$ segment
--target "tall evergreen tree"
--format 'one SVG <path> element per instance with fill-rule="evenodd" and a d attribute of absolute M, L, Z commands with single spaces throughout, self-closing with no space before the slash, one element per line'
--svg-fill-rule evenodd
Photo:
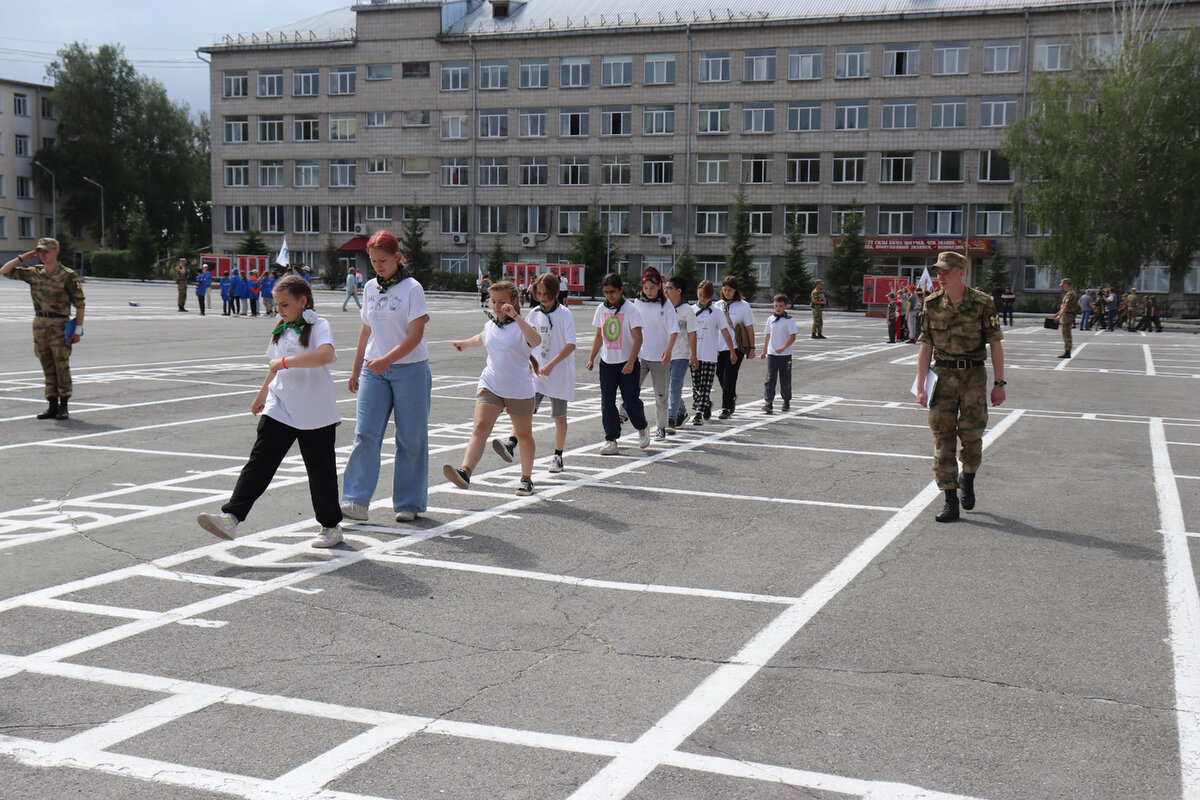
<path fill-rule="evenodd" d="M 832 293 L 844 306 L 848 310 L 855 310 L 860 301 L 864 276 L 870 271 L 873 262 L 865 247 L 865 241 L 862 234 L 863 226 L 862 206 L 856 200 L 852 200 L 852 212 L 846 215 L 839 235 L 839 239 L 830 258 L 826 276 L 826 280 Z"/>
<path fill-rule="evenodd" d="M 131 220 L 127 223 L 130 231 L 129 241 L 130 265 L 134 277 L 143 281 L 152 277 L 157 256 L 159 241 L 147 221 L 141 209 L 137 207 L 131 215 Z"/>
<path fill-rule="evenodd" d="M 264 240 L 262 239 L 259 231 L 255 229 L 247 231 L 246 236 L 236 245 L 236 253 L 243 255 L 270 255 L 270 250 Z"/>
<path fill-rule="evenodd" d="M 750 237 L 749 208 L 744 184 L 740 184 L 735 195 L 732 211 L 728 265 L 729 274 L 737 278 L 740 290 L 747 300 L 753 299 L 758 290 L 757 279 L 751 258 L 753 247 Z"/>
<path fill-rule="evenodd" d="M 684 285 L 683 298 L 685 302 L 695 297 L 695 291 L 699 281 L 698 275 L 696 271 L 696 262 L 689 245 L 682 252 L 675 263 L 670 277 L 676 277 L 681 279 Z"/>
<path fill-rule="evenodd" d="M 486 258 L 485 273 L 490 279 L 494 283 L 502 279 L 503 273 L 503 264 L 510 259 L 504 248 L 503 241 L 501 236 L 496 236 Z"/>
<path fill-rule="evenodd" d="M 571 248 L 566 252 L 565 257 L 569 263 L 585 265 L 585 281 L 589 295 L 593 297 L 597 295 L 601 279 L 609 271 L 617 271 L 620 258 L 620 253 L 613 243 L 600 217 L 600 206 L 598 198 L 593 198 L 588 214 L 581 220 L 579 227 L 574 236 Z"/>
<path fill-rule="evenodd" d="M 323 251 L 325 266 L 323 275 L 326 285 L 330 288 L 335 289 L 344 287 L 347 270 L 346 266 L 342 261 L 341 254 L 336 243 L 331 235 L 326 237 L 326 241 Z"/>
<path fill-rule="evenodd" d="M 425 225 L 420 218 L 424 208 L 415 200 L 406 208 L 404 224 L 400 241 L 400 248 L 408 263 L 407 272 L 424 286 L 428 286 L 432 270 L 433 256 L 429 251 L 425 237 Z"/>
<path fill-rule="evenodd" d="M 979 287 L 992 295 L 997 309 L 1001 306 L 1001 293 L 1012 285 L 1012 278 L 1003 246 L 999 242 L 987 261 L 984 279 Z"/>
<path fill-rule="evenodd" d="M 779 280 L 778 291 L 788 296 L 790 305 L 794 307 L 797 301 L 808 299 L 814 286 L 814 281 L 807 268 L 804 244 L 804 231 L 800 226 L 791 221 L 787 227 L 785 249 L 782 268 Z"/>

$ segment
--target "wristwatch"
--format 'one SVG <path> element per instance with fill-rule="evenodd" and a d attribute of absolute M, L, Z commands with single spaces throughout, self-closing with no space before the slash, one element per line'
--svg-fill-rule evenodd
<path fill-rule="evenodd" d="M 1001 387 L 1002 387 L 1006 386 L 1007 382 L 1008 381 L 1002 380 L 995 380 L 994 382 L 994 386 Z"/>

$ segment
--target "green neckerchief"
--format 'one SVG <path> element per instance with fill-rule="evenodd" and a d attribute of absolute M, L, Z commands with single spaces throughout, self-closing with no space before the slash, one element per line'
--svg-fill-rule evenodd
<path fill-rule="evenodd" d="M 784 318 L 790 318 L 786 311 L 781 314 L 773 314 L 773 320 L 778 320 Z"/>
<path fill-rule="evenodd" d="M 614 311 L 619 310 L 623 305 L 625 301 L 625 297 L 622 297 L 620 303 L 613 305 L 608 302 L 607 297 L 603 302 L 603 306 L 607 309 Z"/>
<path fill-rule="evenodd" d="M 507 318 L 502 320 L 495 315 L 490 311 L 485 310 L 485 315 L 496 325 L 501 328 L 515 321 L 515 318 Z"/>
<path fill-rule="evenodd" d="M 282 335 L 289 328 L 296 331 L 298 334 L 302 334 L 305 323 L 303 319 L 292 322 L 281 321 L 279 325 L 272 332 L 274 336 Z"/>
<path fill-rule="evenodd" d="M 697 301 L 697 316 L 705 312 L 712 313 L 712 308 L 713 302 L 711 301 L 707 304 L 703 304 Z"/>
<path fill-rule="evenodd" d="M 653 303 L 657 302 L 662 306 L 665 302 L 665 297 L 660 289 L 659 294 L 657 298 L 648 298 L 644 292 L 639 292 L 636 298 L 638 300 L 647 303 Z"/>
<path fill-rule="evenodd" d="M 410 275 L 403 266 L 398 265 L 396 272 L 390 278 L 385 279 L 377 275 L 376 279 L 380 292 L 385 292 L 391 287 L 398 284 Z"/>

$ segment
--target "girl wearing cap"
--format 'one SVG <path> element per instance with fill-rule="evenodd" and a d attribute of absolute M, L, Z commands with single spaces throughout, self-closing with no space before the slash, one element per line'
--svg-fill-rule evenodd
<path fill-rule="evenodd" d="M 426 510 L 428 495 L 428 423 L 430 407 L 431 383 L 425 328 L 429 318 L 422 286 L 405 271 L 406 260 L 394 235 L 380 230 L 368 240 L 367 252 L 377 276 L 363 287 L 362 326 L 347 388 L 358 395 L 355 439 L 343 478 L 342 512 L 349 519 L 366 520 L 371 499 L 378 482 L 382 441 L 389 418 L 394 418 L 396 455 L 393 470 L 392 503 L 396 521 L 411 521 Z"/>

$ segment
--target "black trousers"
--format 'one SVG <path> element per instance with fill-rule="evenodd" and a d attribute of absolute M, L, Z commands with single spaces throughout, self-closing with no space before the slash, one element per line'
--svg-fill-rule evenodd
<path fill-rule="evenodd" d="M 719 351 L 716 372 L 716 378 L 722 390 L 722 399 L 721 410 L 733 412 L 736 408 L 736 394 L 738 374 L 743 360 L 739 352 L 737 363 L 731 363 L 730 351 Z"/>
<path fill-rule="evenodd" d="M 777 379 L 780 387 L 780 394 L 784 402 L 790 402 L 792 395 L 791 375 L 792 361 L 792 355 L 767 355 L 767 374 L 764 384 L 764 401 L 768 404 L 774 403 Z"/>
<path fill-rule="evenodd" d="M 241 472 L 229 502 L 222 507 L 223 512 L 231 514 L 241 521 L 246 519 L 253 505 L 269 486 L 281 463 L 294 442 L 298 441 L 307 472 L 311 499 L 317 521 L 325 528 L 336 527 L 344 518 L 340 509 L 335 452 L 335 434 L 336 424 L 312 430 L 299 430 L 264 415 L 259 420 L 257 437 L 248 461 Z"/>
<path fill-rule="evenodd" d="M 205 314 L 206 305 L 205 294 L 197 294 L 197 299 L 201 315 Z"/>

